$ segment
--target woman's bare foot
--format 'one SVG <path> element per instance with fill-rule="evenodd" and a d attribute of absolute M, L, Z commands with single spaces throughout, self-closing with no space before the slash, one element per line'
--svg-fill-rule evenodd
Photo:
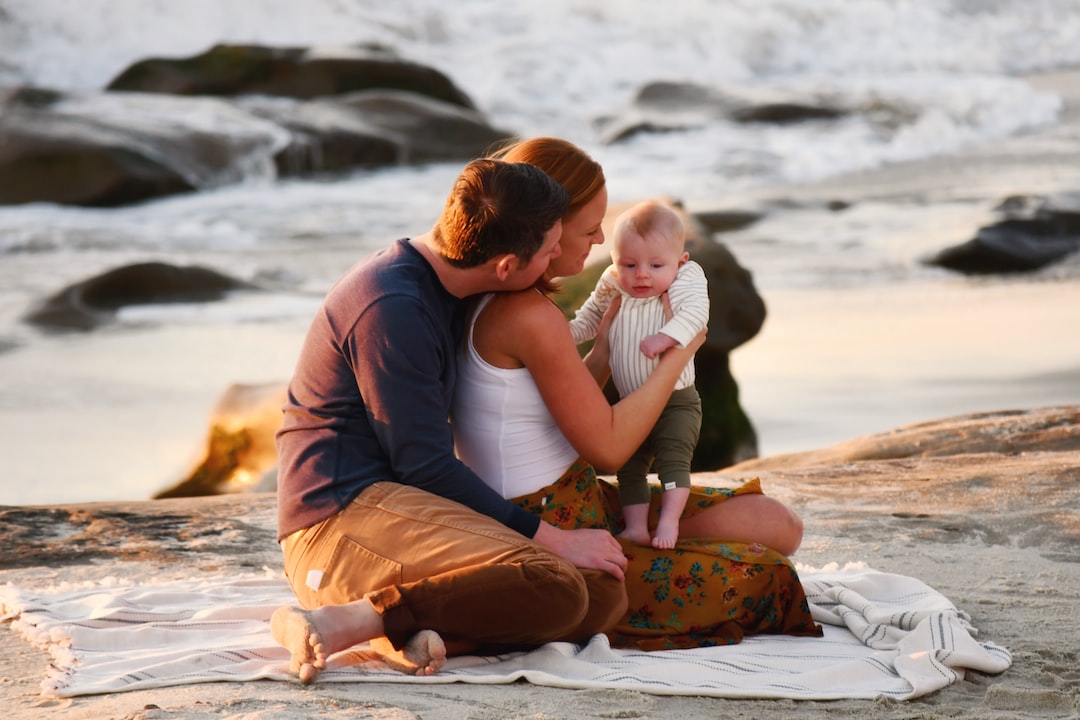
<path fill-rule="evenodd" d="M 401 650 L 395 650 L 389 640 L 384 637 L 374 638 L 369 642 L 372 648 L 386 665 L 403 673 L 421 676 L 432 676 L 446 664 L 447 653 L 444 641 L 434 630 L 421 630 L 411 637 Z"/>
<path fill-rule="evenodd" d="M 320 671 L 326 668 L 326 653 L 322 638 L 313 621 L 311 613 L 298 608 L 285 606 L 274 611 L 270 621 L 272 633 L 275 640 L 290 652 L 290 672 L 295 673 L 302 683 L 309 684 L 316 679 Z"/>

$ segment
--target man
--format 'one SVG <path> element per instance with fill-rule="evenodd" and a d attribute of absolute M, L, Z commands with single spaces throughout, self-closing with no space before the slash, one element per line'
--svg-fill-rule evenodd
<path fill-rule="evenodd" d="M 448 419 L 456 375 L 455 355 L 464 326 L 466 298 L 479 293 L 530 288 L 560 251 L 561 221 L 570 201 L 564 189 L 535 166 L 484 159 L 471 162 L 456 180 L 440 219 L 429 233 L 400 241 L 350 270 L 329 292 L 310 329 L 292 379 L 277 440 L 279 460 L 279 531 L 289 583 L 303 608 L 279 607 L 272 619 L 273 636 L 291 652 L 291 668 L 305 684 L 315 679 L 333 653 L 369 640 L 391 666 L 421 675 L 435 673 L 449 654 L 539 645 L 554 640 L 582 640 L 613 625 L 626 608 L 622 571 L 627 564 L 619 545 L 605 530 L 559 530 L 504 500 L 455 457 Z"/>

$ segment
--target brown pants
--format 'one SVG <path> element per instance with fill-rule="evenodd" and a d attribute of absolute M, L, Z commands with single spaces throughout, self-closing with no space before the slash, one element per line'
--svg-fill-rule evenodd
<path fill-rule="evenodd" d="M 300 604 L 306 608 L 342 604 L 367 597 L 382 617 L 387 638 L 399 649 L 419 630 L 430 629 L 440 633 L 452 654 L 504 651 L 556 641 L 579 642 L 612 628 L 626 610 L 627 596 L 623 584 L 603 571 L 578 569 L 568 561 L 509 528 L 458 503 L 409 486 L 382 481 L 369 488 L 340 513 L 316 525 L 288 536 L 282 543 L 287 578 Z"/>

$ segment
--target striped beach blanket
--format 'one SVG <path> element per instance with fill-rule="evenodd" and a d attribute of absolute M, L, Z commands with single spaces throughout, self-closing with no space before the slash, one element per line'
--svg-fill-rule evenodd
<path fill-rule="evenodd" d="M 917 579 L 858 566 L 800 571 L 815 620 L 824 625 L 825 637 L 753 636 L 734 646 L 651 652 L 613 649 L 601 634 L 586 644 L 552 643 L 531 651 L 495 656 L 456 656 L 434 677 L 414 677 L 387 668 L 361 646 L 349 652 L 347 666 L 323 672 L 317 682 L 464 683 L 501 684 L 524 680 L 537 685 L 565 688 L 617 688 L 662 695 L 821 700 L 850 698 L 903 700 L 926 695 L 961 680 L 967 670 L 996 675 L 1011 666 L 1011 654 L 1004 648 L 978 639 L 969 617 L 938 592 Z M 0 587 L 0 613 L 11 629 L 52 653 L 52 666 L 42 684 L 43 695 L 66 697 L 220 681 L 275 680 L 297 682 L 288 672 L 288 653 L 273 641 L 268 621 L 274 608 L 296 602 L 281 575 L 214 577 L 150 584 L 107 581 L 78 587 L 67 585 L 37 591 L 10 585 Z"/>

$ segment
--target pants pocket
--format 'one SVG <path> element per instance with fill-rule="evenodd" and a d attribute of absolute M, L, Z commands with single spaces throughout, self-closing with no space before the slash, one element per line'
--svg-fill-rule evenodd
<path fill-rule="evenodd" d="M 373 552 L 348 536 L 340 536 L 323 567 L 312 566 L 306 569 L 306 578 L 296 578 L 295 586 L 302 586 L 309 595 L 303 599 L 303 605 L 310 607 L 344 604 L 362 598 L 367 592 L 402 583 L 403 572 L 401 564 Z"/>

